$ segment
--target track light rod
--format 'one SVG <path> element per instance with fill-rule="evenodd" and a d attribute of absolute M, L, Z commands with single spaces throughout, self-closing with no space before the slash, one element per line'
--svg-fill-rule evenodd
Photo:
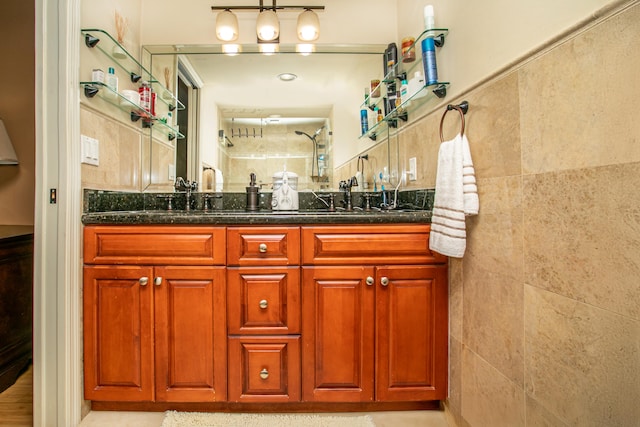
<path fill-rule="evenodd" d="M 305 9 L 314 10 L 324 10 L 326 6 L 311 6 L 307 5 L 303 6 L 297 6 L 291 5 L 289 6 L 274 6 L 276 7 L 268 6 L 211 6 L 211 10 L 240 10 L 242 11 L 259 10 L 257 11 L 266 9 L 271 10 L 307 10 Z"/>

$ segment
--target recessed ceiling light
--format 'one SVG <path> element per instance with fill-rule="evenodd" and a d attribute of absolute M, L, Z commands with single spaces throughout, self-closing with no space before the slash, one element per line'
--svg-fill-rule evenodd
<path fill-rule="evenodd" d="M 296 75 L 292 73 L 282 73 L 277 76 L 281 81 L 285 81 L 288 82 L 297 79 L 297 75 Z"/>

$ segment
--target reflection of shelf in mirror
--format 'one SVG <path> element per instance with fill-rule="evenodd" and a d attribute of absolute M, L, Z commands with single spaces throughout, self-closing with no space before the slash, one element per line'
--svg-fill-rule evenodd
<path fill-rule="evenodd" d="M 384 118 L 373 126 L 364 134 L 359 137 L 360 139 L 367 137 L 375 141 L 380 133 L 389 128 L 397 128 L 398 124 L 398 120 L 407 121 L 409 113 L 415 110 L 433 97 L 425 91 L 429 91 L 438 98 L 446 97 L 446 93 L 449 82 L 439 82 L 435 84 L 424 86 L 407 100 L 387 114 Z"/>
<path fill-rule="evenodd" d="M 106 31 L 99 29 L 82 29 L 81 31 L 85 38 L 85 43 L 87 47 L 91 48 L 95 47 L 111 60 L 128 75 L 133 83 L 138 82 L 144 75 L 144 79 L 159 87 L 155 92 L 161 94 L 170 93 L 172 100 L 161 100 L 169 106 L 171 111 L 177 106 L 179 110 L 185 108 L 171 92 L 170 92 L 137 60 L 117 41 Z"/>
<path fill-rule="evenodd" d="M 173 111 L 176 109 L 180 111 L 185 109 L 185 107 L 178 99 L 174 97 L 172 93 L 160 83 L 158 81 L 152 80 L 150 83 L 152 86 L 154 92 L 157 93 L 157 99 L 167 106 L 169 111 Z"/>
<path fill-rule="evenodd" d="M 111 88 L 102 82 L 80 82 L 84 89 L 84 93 L 87 98 L 92 98 L 96 96 L 123 111 L 128 112 L 132 121 L 137 121 L 143 118 L 143 127 L 150 127 L 158 123 L 158 126 L 153 128 L 158 130 L 163 134 L 165 134 L 170 141 L 176 138 L 183 139 L 184 137 L 177 129 L 166 123 L 159 118 L 150 114 L 138 105 Z"/>

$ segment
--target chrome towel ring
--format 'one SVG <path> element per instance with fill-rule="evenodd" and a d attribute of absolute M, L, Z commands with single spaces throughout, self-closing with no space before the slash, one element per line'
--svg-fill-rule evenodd
<path fill-rule="evenodd" d="M 443 131 L 443 125 L 445 117 L 448 111 L 455 110 L 459 112 L 461 120 L 461 127 L 460 136 L 464 136 L 465 126 L 465 120 L 464 115 L 468 112 L 469 105 L 467 101 L 463 101 L 463 102 L 457 105 L 451 104 L 447 105 L 446 109 L 442 116 L 439 129 L 441 142 L 444 142 Z"/>

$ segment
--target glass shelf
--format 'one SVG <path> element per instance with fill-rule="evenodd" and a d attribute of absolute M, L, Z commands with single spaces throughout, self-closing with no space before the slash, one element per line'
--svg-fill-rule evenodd
<path fill-rule="evenodd" d="M 371 91 L 379 90 L 380 92 L 384 92 L 383 84 L 392 83 L 399 79 L 399 76 L 403 75 L 408 76 L 409 72 L 414 69 L 417 65 L 422 65 L 422 61 L 421 56 L 416 53 L 414 61 L 408 62 L 403 62 L 404 57 L 410 52 L 417 49 L 423 39 L 430 37 L 436 39 L 435 44 L 439 47 L 443 47 L 445 39 L 448 34 L 448 29 L 444 28 L 435 28 L 433 29 L 424 31 L 418 36 L 413 44 L 408 47 L 407 54 L 400 57 L 397 64 L 387 73 L 376 87 Z M 372 98 L 368 96 L 363 104 L 368 104 L 374 99 L 376 99 L 375 103 L 379 103 L 382 97 L 376 98 Z"/>
<path fill-rule="evenodd" d="M 114 90 L 102 82 L 97 82 L 90 81 L 86 82 L 80 82 L 84 89 L 84 93 L 87 98 L 92 98 L 96 96 L 123 111 L 128 112 L 132 121 L 137 121 L 142 118 L 143 127 L 149 127 L 153 126 L 163 134 L 166 135 L 169 141 L 176 139 L 182 139 L 186 137 L 178 131 L 178 129 L 173 127 L 157 116 L 152 115 L 137 104 L 124 97 L 118 92 Z"/>
<path fill-rule="evenodd" d="M 406 53 L 398 58 L 398 62 L 387 73 L 376 87 L 371 89 L 371 93 L 378 91 L 382 94 L 376 98 L 367 95 L 359 110 L 366 109 L 374 110 L 376 106 L 384 112 L 385 95 L 387 91 L 387 85 L 394 83 L 399 90 L 401 79 L 410 80 L 409 76 L 418 66 L 422 68 L 422 60 L 421 55 L 415 54 L 415 60 L 408 62 L 403 62 L 404 58 L 411 52 L 426 38 L 433 37 L 436 47 L 443 47 L 449 29 L 443 28 L 435 28 L 428 30 L 424 30 L 407 49 Z M 416 110 L 434 95 L 439 98 L 443 98 L 450 83 L 439 81 L 434 84 L 424 86 L 400 105 L 393 109 L 359 138 L 368 138 L 375 140 L 380 133 L 391 128 L 398 128 L 398 120 L 407 121 L 409 113 Z"/>
<path fill-rule="evenodd" d="M 404 101 L 385 116 L 365 133 L 358 137 L 361 139 L 367 137 L 375 141 L 380 133 L 390 128 L 397 128 L 398 120 L 407 121 L 409 113 L 415 110 L 434 96 L 442 99 L 446 94 L 447 87 L 451 84 L 448 82 L 438 82 L 431 85 L 425 85 L 408 99 Z"/>
<path fill-rule="evenodd" d="M 167 105 L 170 112 L 175 109 L 182 110 L 186 107 L 167 89 L 137 60 L 119 43 L 106 31 L 99 29 L 82 29 L 81 32 L 84 36 L 86 46 L 90 48 L 98 48 L 103 54 L 109 58 L 121 69 L 128 75 L 134 84 L 141 80 L 147 80 L 152 86 L 158 95 L 157 98 Z M 165 99 L 166 94 L 170 94 L 170 99 Z"/>

